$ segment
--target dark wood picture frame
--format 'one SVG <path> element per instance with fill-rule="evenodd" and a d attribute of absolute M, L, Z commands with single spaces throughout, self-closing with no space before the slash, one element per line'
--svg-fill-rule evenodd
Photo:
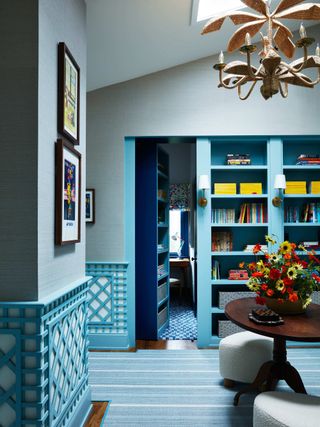
<path fill-rule="evenodd" d="M 65 137 L 75 145 L 79 145 L 80 137 L 79 133 L 80 129 L 80 69 L 79 67 L 65 43 L 61 42 L 58 45 L 58 132 Z"/>
<path fill-rule="evenodd" d="M 86 189 L 85 202 L 85 203 L 86 223 L 90 223 L 94 224 L 95 222 L 95 189 Z M 89 199 L 88 197 L 89 194 Z"/>
<path fill-rule="evenodd" d="M 74 149 L 73 145 L 62 139 L 58 139 L 55 145 L 55 224 L 55 245 L 62 245 L 80 242 L 81 222 L 81 155 L 78 151 Z"/>

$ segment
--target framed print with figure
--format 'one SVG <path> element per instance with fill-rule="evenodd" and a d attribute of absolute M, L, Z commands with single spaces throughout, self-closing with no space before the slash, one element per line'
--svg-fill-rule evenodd
<path fill-rule="evenodd" d="M 86 189 L 85 202 L 86 224 L 87 223 L 95 223 L 95 190 L 93 189 Z"/>
<path fill-rule="evenodd" d="M 80 69 L 66 45 L 66 44 L 62 42 L 58 44 L 58 132 L 72 142 L 73 144 L 78 145 L 79 143 L 80 93 Z"/>
<path fill-rule="evenodd" d="M 81 203 L 81 154 L 74 149 L 73 145 L 66 141 L 58 139 L 55 147 L 56 153 L 55 206 L 55 245 L 64 245 L 70 243 L 76 243 L 80 242 L 80 222 L 81 217 L 80 213 Z"/>

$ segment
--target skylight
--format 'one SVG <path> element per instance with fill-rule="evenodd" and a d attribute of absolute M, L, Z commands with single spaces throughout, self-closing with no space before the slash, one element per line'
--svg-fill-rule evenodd
<path fill-rule="evenodd" d="M 197 22 L 201 21 L 206 20 L 214 16 L 225 13 L 232 10 L 243 8 L 245 7 L 243 3 L 239 0 L 198 0 L 198 2 L 195 1 L 194 3 L 198 3 Z"/>

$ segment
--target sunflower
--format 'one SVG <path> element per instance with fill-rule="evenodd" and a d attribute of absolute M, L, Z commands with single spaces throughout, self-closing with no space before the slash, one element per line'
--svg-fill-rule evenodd
<path fill-rule="evenodd" d="M 292 251 L 292 247 L 290 242 L 286 241 L 284 241 L 284 242 L 280 244 L 279 251 L 279 253 L 283 254 L 290 253 Z"/>
<path fill-rule="evenodd" d="M 276 263 L 280 260 L 279 256 L 275 253 L 271 253 L 269 258 L 270 262 L 275 263 Z"/>
<path fill-rule="evenodd" d="M 247 286 L 251 291 L 256 292 L 260 289 L 260 285 L 259 284 L 255 278 L 252 277 L 248 280 L 247 285 Z"/>
<path fill-rule="evenodd" d="M 271 243 L 272 245 L 276 244 L 276 240 L 272 239 L 273 238 L 269 235 L 265 235 L 265 240 L 267 243 Z"/>
<path fill-rule="evenodd" d="M 279 279 L 276 283 L 276 286 L 275 286 L 278 291 L 282 291 L 283 290 L 285 286 L 283 280 Z"/>
<path fill-rule="evenodd" d="M 287 272 L 287 276 L 288 278 L 293 280 L 297 278 L 297 270 L 293 267 L 289 267 L 291 268 L 288 268 Z"/>
<path fill-rule="evenodd" d="M 304 269 L 302 264 L 298 263 L 296 263 L 292 265 L 292 269 L 293 268 L 297 271 L 302 271 Z"/>

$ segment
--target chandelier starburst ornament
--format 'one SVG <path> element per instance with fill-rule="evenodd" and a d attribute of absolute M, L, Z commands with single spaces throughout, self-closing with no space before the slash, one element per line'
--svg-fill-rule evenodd
<path fill-rule="evenodd" d="M 219 31 L 226 18 L 230 18 L 234 25 L 241 25 L 235 32 L 229 41 L 227 51 L 232 53 L 237 49 L 247 57 L 247 62 L 237 60 L 226 64 L 222 50 L 219 56 L 219 62 L 213 66 L 219 71 L 220 87 L 231 89 L 237 88 L 240 100 L 246 100 L 250 95 L 258 82 L 262 83 L 260 89 L 262 95 L 266 100 L 279 92 L 285 99 L 288 94 L 288 84 L 311 88 L 320 82 L 320 48 L 318 43 L 314 55 L 308 55 L 308 48 L 315 40 L 307 36 L 303 22 L 300 26 L 300 39 L 293 43 L 293 35 L 289 28 L 280 22 L 281 19 L 296 19 L 301 21 L 314 20 L 320 20 L 320 5 L 312 3 L 299 4 L 305 0 L 281 0 L 271 13 L 270 7 L 272 0 L 240 0 L 247 6 L 260 14 L 244 12 L 233 11 L 221 16 L 212 18 L 203 28 L 202 34 Z M 266 35 L 260 32 L 262 39 L 262 49 L 258 51 L 259 61 L 259 67 L 252 65 L 251 56 L 257 50 L 257 46 L 252 44 L 251 37 L 255 36 L 266 23 L 267 31 Z M 287 64 L 280 56 L 280 51 L 290 60 L 294 55 L 296 48 L 303 48 L 303 56 Z M 317 69 L 317 77 L 313 80 L 302 72 L 304 69 Z M 242 88 L 247 82 L 250 86 L 248 92 L 242 96 Z M 228 74 L 223 77 L 223 73 Z"/>

